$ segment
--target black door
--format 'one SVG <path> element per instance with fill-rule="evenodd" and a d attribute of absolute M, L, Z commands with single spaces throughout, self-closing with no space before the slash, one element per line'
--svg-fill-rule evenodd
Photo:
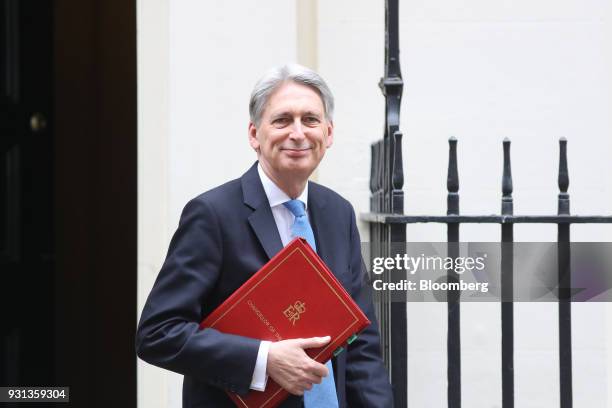
<path fill-rule="evenodd" d="M 0 326 L 0 385 L 53 385 L 55 367 L 54 354 L 54 288 L 53 164 L 52 47 L 52 7 L 50 1 L 30 0 L 0 0 L 0 238 L 0 312 L 2 319 Z"/>
<path fill-rule="evenodd" d="M 136 312 L 136 2 L 121 0 L 0 0 L 0 386 L 70 386 L 70 407 L 134 407 L 136 403 L 136 359 L 134 349 Z M 15 408 L 31 406 L 20 402 Z M 51 405 L 32 403 L 33 407 Z"/>

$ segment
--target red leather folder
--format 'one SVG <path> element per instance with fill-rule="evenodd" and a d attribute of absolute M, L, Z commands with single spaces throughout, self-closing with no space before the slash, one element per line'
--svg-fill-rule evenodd
<path fill-rule="evenodd" d="M 334 353 L 338 353 L 355 339 L 356 335 L 371 323 L 324 263 L 303 238 L 296 238 L 277 254 L 217 308 L 201 323 L 200 328 L 213 328 L 222 332 L 271 341 L 278 341 L 286 339 L 331 336 L 330 342 L 324 347 L 305 350 L 309 356 L 319 362 L 324 363 L 330 359 Z M 269 377 L 265 391 L 261 392 L 252 390 L 245 396 L 227 392 L 238 407 L 251 408 L 274 408 L 290 395 Z"/>

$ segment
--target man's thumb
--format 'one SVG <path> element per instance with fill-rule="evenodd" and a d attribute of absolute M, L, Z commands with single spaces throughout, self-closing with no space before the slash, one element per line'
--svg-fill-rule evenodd
<path fill-rule="evenodd" d="M 321 347 L 327 344 L 331 340 L 331 336 L 327 336 L 323 337 L 315 337 L 304 339 L 303 340 L 302 344 L 302 348 L 306 349 L 313 348 Z"/>

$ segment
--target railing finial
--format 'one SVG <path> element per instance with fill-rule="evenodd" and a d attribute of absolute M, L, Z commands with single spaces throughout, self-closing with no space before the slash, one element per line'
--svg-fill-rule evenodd
<path fill-rule="evenodd" d="M 457 193 L 459 189 L 459 181 L 457 161 L 457 140 L 453 135 L 449 139 L 449 157 L 448 168 L 447 185 L 447 189 L 449 193 Z"/>
<path fill-rule="evenodd" d="M 454 137 L 449 137 L 449 160 L 448 164 L 447 187 L 448 192 L 447 197 L 447 215 L 455 215 L 459 214 L 459 179 L 457 161 L 457 139 Z"/>
<path fill-rule="evenodd" d="M 566 215 L 570 214 L 570 201 L 569 194 L 567 193 L 569 185 L 569 178 L 567 154 L 567 141 L 565 137 L 561 137 L 559 141 L 560 150 L 559 163 L 558 185 L 560 192 L 558 196 L 558 215 Z"/>
<path fill-rule="evenodd" d="M 503 141 L 503 164 L 502 187 L 502 207 L 501 211 L 502 215 L 513 215 L 513 199 L 512 195 L 513 189 L 513 184 L 511 168 L 511 158 L 510 151 L 511 143 L 510 139 L 506 137 Z"/>
<path fill-rule="evenodd" d="M 567 156 L 567 140 L 565 137 L 561 137 L 559 141 L 560 149 L 559 164 L 558 183 L 559 189 L 561 193 L 567 193 L 569 185 L 569 178 Z"/>

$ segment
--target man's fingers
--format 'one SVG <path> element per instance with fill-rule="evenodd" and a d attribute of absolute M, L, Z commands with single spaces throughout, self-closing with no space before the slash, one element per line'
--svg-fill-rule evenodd
<path fill-rule="evenodd" d="M 289 392 L 294 395 L 299 395 L 299 396 L 303 395 L 305 391 L 308 391 L 312 389 L 313 385 L 314 384 L 308 381 L 301 381 L 301 382 L 292 388 Z"/>
<path fill-rule="evenodd" d="M 303 395 L 305 391 L 311 390 L 313 386 L 311 382 L 303 381 L 299 383 L 292 386 L 288 389 L 287 389 L 291 394 L 301 396 Z"/>
<path fill-rule="evenodd" d="M 313 384 L 320 384 L 322 381 L 322 376 L 315 375 L 311 374 L 306 374 L 307 378 L 306 379 L 308 383 Z"/>
<path fill-rule="evenodd" d="M 304 392 L 300 387 L 296 387 L 292 388 L 287 388 L 286 390 L 291 394 L 297 396 L 302 396 Z"/>
<path fill-rule="evenodd" d="M 330 336 L 325 337 L 317 337 L 302 339 L 285 340 L 277 342 L 271 344 L 268 355 L 267 367 L 267 371 L 271 378 L 275 380 L 282 387 L 292 394 L 297 395 L 302 395 L 305 390 L 310 390 L 314 384 L 318 384 L 322 382 L 322 377 L 329 376 L 329 371 L 326 366 L 310 358 L 304 349 L 320 347 L 324 346 L 330 342 Z"/>
<path fill-rule="evenodd" d="M 332 337 L 328 336 L 324 336 L 326 337 L 315 337 L 303 339 L 300 340 L 300 345 L 303 349 L 316 348 L 321 347 L 327 344 L 328 344 Z"/>
<path fill-rule="evenodd" d="M 313 374 L 318 377 L 326 377 L 329 375 L 329 371 L 325 365 L 317 362 L 313 360 L 313 364 L 309 367 L 309 373 Z"/>

